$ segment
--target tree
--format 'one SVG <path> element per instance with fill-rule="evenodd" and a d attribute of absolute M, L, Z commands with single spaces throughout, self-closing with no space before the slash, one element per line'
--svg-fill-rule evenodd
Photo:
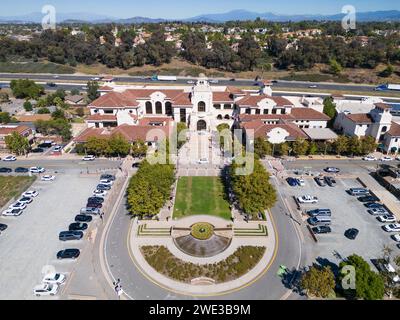
<path fill-rule="evenodd" d="M 237 170 L 245 165 L 238 165 L 235 161 L 230 168 L 230 174 L 233 192 L 238 200 L 240 208 L 246 213 L 254 215 L 256 217 L 258 213 L 262 213 L 267 209 L 273 207 L 277 200 L 276 191 L 269 181 L 269 175 L 259 160 L 255 159 L 254 162 L 254 168 L 253 172 L 247 175 L 240 175 L 236 174 Z"/>
<path fill-rule="evenodd" d="M 124 157 L 128 155 L 130 153 L 131 145 L 128 140 L 127 140 L 120 134 L 114 134 L 116 135 L 112 135 L 108 142 L 110 153 L 112 155 L 117 155 L 120 157 Z"/>
<path fill-rule="evenodd" d="M 323 113 L 327 115 L 332 120 L 335 118 L 336 114 L 336 106 L 333 102 L 333 101 L 332 97 L 326 97 L 324 100 L 323 105 L 324 103 Z M 331 122 L 332 124 L 332 121 Z"/>
<path fill-rule="evenodd" d="M 329 63 L 330 67 L 330 72 L 334 74 L 335 75 L 337 75 L 341 73 L 343 69 L 341 65 L 337 61 L 336 59 L 331 59 Z"/>
<path fill-rule="evenodd" d="M 0 112 L 0 123 L 5 124 L 9 123 L 11 122 L 11 118 L 9 113 L 7 112 Z"/>
<path fill-rule="evenodd" d="M 259 137 L 255 139 L 254 144 L 254 152 L 260 159 L 265 158 L 266 155 L 271 155 L 272 153 L 272 146 L 266 139 Z"/>
<path fill-rule="evenodd" d="M 371 300 L 378 300 L 383 299 L 385 291 L 384 282 L 381 276 L 375 272 L 371 270 L 369 264 L 363 258 L 355 254 L 350 256 L 344 261 L 340 263 L 339 267 L 342 268 L 349 265 L 354 267 L 356 279 L 355 284 L 356 287 L 355 290 L 350 289 L 345 291 L 345 293 L 360 299 Z"/>
<path fill-rule="evenodd" d="M 361 143 L 359 138 L 357 137 L 359 136 L 352 136 L 348 141 L 348 152 L 352 155 L 359 155 L 361 152 Z"/>
<path fill-rule="evenodd" d="M 340 155 L 348 151 L 349 139 L 345 136 L 340 134 L 334 143 L 334 147 L 337 154 L 338 155 Z"/>
<path fill-rule="evenodd" d="M 364 155 L 371 153 L 375 151 L 377 147 L 377 144 L 374 138 L 375 137 L 369 136 L 364 136 L 366 137 L 362 137 L 360 141 L 361 141 L 360 152 L 363 156 Z"/>
<path fill-rule="evenodd" d="M 140 158 L 144 157 L 147 153 L 148 148 L 146 143 L 144 141 L 138 140 L 139 141 L 135 141 L 132 146 L 131 151 L 133 157 Z"/>
<path fill-rule="evenodd" d="M 287 156 L 289 153 L 290 147 L 288 143 L 286 142 L 279 144 L 279 154 L 282 156 Z"/>
<path fill-rule="evenodd" d="M 320 268 L 313 266 L 301 277 L 301 287 L 306 291 L 308 295 L 324 298 L 328 298 L 330 296 L 334 293 L 335 285 L 335 277 L 330 267 L 326 266 L 322 268 Z"/>
<path fill-rule="evenodd" d="M 85 149 L 87 154 L 91 154 L 97 156 L 103 155 L 106 154 L 110 154 L 108 140 L 104 138 L 90 137 L 87 140 L 86 144 L 85 142 Z"/>
<path fill-rule="evenodd" d="M 9 150 L 17 155 L 25 154 L 29 148 L 29 140 L 17 132 L 13 132 L 12 134 L 5 137 L 5 139 L 6 145 Z"/>
<path fill-rule="evenodd" d="M 9 100 L 9 95 L 5 92 L 0 92 L 0 103 L 8 102 Z"/>
<path fill-rule="evenodd" d="M 384 77 L 389 77 L 393 74 L 394 70 L 394 67 L 390 64 L 388 64 L 386 68 L 381 72 L 380 71 L 379 76 Z"/>
<path fill-rule="evenodd" d="M 25 110 L 25 111 L 29 112 L 33 110 L 33 106 L 32 105 L 29 101 L 25 101 L 23 105 L 23 106 Z"/>
<path fill-rule="evenodd" d="M 98 82 L 93 81 L 89 81 L 87 84 L 87 94 L 88 98 L 90 101 L 91 102 L 97 99 L 100 95 L 99 91 L 98 93 L 99 86 Z"/>
<path fill-rule="evenodd" d="M 58 108 L 51 114 L 51 115 L 53 119 L 66 119 L 65 114 L 65 113 L 62 109 Z"/>
<path fill-rule="evenodd" d="M 43 107 L 41 108 L 36 112 L 39 114 L 49 114 L 51 113 L 49 109 L 47 107 Z"/>
<path fill-rule="evenodd" d="M 74 90 L 73 88 L 70 92 L 71 95 L 80 95 L 80 93 L 79 89 L 74 88 Z"/>
<path fill-rule="evenodd" d="M 317 154 L 317 153 L 319 149 L 318 150 L 318 145 L 313 141 L 312 143 L 311 141 L 308 152 L 309 155 L 313 155 Z"/>
<path fill-rule="evenodd" d="M 16 98 L 25 99 L 25 98 L 36 99 L 41 96 L 44 92 L 44 88 L 41 86 L 36 84 L 34 81 L 26 79 L 19 79 L 17 80 L 12 80 L 10 84 L 10 87 L 13 93 L 13 94 Z"/>
<path fill-rule="evenodd" d="M 297 138 L 295 142 L 293 144 L 293 150 L 294 154 L 298 156 L 301 155 L 305 155 L 307 152 L 309 148 L 309 142 L 306 140 L 302 138 Z"/>
<path fill-rule="evenodd" d="M 83 107 L 78 107 L 76 110 L 76 112 L 77 116 L 82 117 L 85 115 L 85 112 Z"/>

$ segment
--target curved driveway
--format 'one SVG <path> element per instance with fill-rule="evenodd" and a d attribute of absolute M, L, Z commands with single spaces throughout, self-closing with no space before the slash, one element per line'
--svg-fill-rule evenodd
<path fill-rule="evenodd" d="M 288 297 L 288 291 L 282 283 L 281 278 L 276 275 L 280 265 L 284 265 L 290 269 L 297 268 L 300 263 L 301 255 L 301 245 L 299 236 L 292 220 L 286 215 L 287 211 L 284 203 L 280 196 L 277 205 L 272 209 L 272 213 L 277 230 L 279 243 L 276 257 L 267 272 L 262 275 L 256 282 L 238 291 L 220 296 L 194 297 L 178 294 L 164 289 L 146 279 L 136 268 L 129 254 L 128 247 L 128 236 L 131 223 L 133 223 L 125 208 L 125 199 L 123 198 L 109 228 L 105 243 L 105 256 L 108 267 L 114 279 L 121 279 L 124 291 L 132 299 L 144 300 L 193 299 L 230 299 L 275 300 Z"/>

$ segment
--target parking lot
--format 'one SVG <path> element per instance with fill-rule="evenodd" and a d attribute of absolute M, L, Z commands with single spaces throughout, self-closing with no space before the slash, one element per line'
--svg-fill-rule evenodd
<path fill-rule="evenodd" d="M 71 260 L 57 260 L 56 255 L 59 250 L 70 248 L 84 249 L 88 242 L 87 240 L 62 242 L 58 239 L 59 232 L 67 230 L 70 223 L 74 222 L 74 218 L 79 212 L 80 208 L 84 207 L 87 199 L 92 193 L 98 183 L 99 175 L 92 175 L 82 176 L 78 173 L 73 171 L 56 174 L 56 181 L 48 182 L 37 180 L 30 189 L 38 191 L 39 195 L 34 200 L 24 211 L 20 217 L 0 217 L 0 223 L 8 224 L 8 229 L 0 234 L 0 289 L 0 299 L 41 299 L 45 297 L 37 298 L 32 294 L 34 286 L 40 284 L 44 274 L 50 270 L 65 273 L 68 277 L 76 264 Z M 54 174 L 50 171 L 45 173 Z"/>
<path fill-rule="evenodd" d="M 286 181 L 282 181 L 280 188 L 282 194 L 284 194 L 294 213 L 297 207 L 294 197 L 306 195 L 316 196 L 319 200 L 317 204 L 301 204 L 300 207 L 303 212 L 313 209 L 332 209 L 332 214 L 331 233 L 327 234 L 316 234 L 317 242 L 311 241 L 312 245 L 306 247 L 306 254 L 308 262 L 312 263 L 319 257 L 338 263 L 341 258 L 345 258 L 354 253 L 362 256 L 370 262 L 371 259 L 382 257 L 382 250 L 385 245 L 389 245 L 393 249 L 395 254 L 400 254 L 400 250 L 396 246 L 396 242 L 389 237 L 394 233 L 387 233 L 380 228 L 386 223 L 381 223 L 377 221 L 376 217 L 369 214 L 363 204 L 357 200 L 357 197 L 349 195 L 346 191 L 351 188 L 363 186 L 356 179 L 344 178 L 336 178 L 337 183 L 335 187 L 323 186 L 325 187 L 318 186 L 316 182 L 311 178 L 305 178 L 305 186 L 290 187 Z M 344 235 L 345 231 L 351 228 L 355 228 L 359 230 L 359 234 L 355 240 L 349 240 Z M 307 228 L 307 216 L 302 215 L 302 231 L 308 237 L 310 234 Z M 300 215 L 296 214 L 299 219 Z"/>

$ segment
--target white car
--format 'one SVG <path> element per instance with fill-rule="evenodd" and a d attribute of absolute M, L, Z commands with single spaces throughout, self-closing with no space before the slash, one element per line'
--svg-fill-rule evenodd
<path fill-rule="evenodd" d="M 113 181 L 106 179 L 101 179 L 100 182 L 100 184 L 107 185 L 107 186 L 111 186 L 113 185 Z"/>
<path fill-rule="evenodd" d="M 29 169 L 31 173 L 44 173 L 45 171 L 45 169 L 41 167 L 32 167 Z"/>
<path fill-rule="evenodd" d="M 93 81 L 98 81 L 102 80 L 98 77 L 94 77 L 90 79 Z"/>
<path fill-rule="evenodd" d="M 379 160 L 385 162 L 389 161 L 393 161 L 393 158 L 386 156 L 383 157 Z"/>
<path fill-rule="evenodd" d="M 62 146 L 56 146 L 53 148 L 53 152 L 61 152 L 62 150 Z"/>
<path fill-rule="evenodd" d="M 315 85 L 310 85 L 309 88 L 317 88 L 319 86 Z"/>
<path fill-rule="evenodd" d="M 377 216 L 390 215 L 388 211 L 386 209 L 382 208 L 373 208 L 368 210 L 369 214 Z"/>
<path fill-rule="evenodd" d="M 209 163 L 208 159 L 204 158 L 198 160 L 198 164 L 208 164 Z"/>
<path fill-rule="evenodd" d="M 219 82 L 220 81 L 216 79 L 212 79 L 208 81 L 210 82 L 208 83 L 218 84 Z"/>
<path fill-rule="evenodd" d="M 395 224 L 391 224 L 383 226 L 383 229 L 387 232 L 400 232 L 400 224 L 398 223 L 393 223 Z"/>
<path fill-rule="evenodd" d="M 66 277 L 64 274 L 58 273 L 51 273 L 47 275 L 43 278 L 43 283 L 54 284 L 58 285 L 62 284 L 66 281 Z"/>
<path fill-rule="evenodd" d="M 47 295 L 53 296 L 57 294 L 58 290 L 58 285 L 56 284 L 52 284 L 44 283 L 37 286 L 35 286 L 33 291 L 34 295 L 39 296 L 49 296 Z"/>
<path fill-rule="evenodd" d="M 399 242 L 400 242 L 400 234 L 394 234 L 396 235 L 392 235 L 391 237 L 394 241 Z"/>
<path fill-rule="evenodd" d="M 391 215 L 382 215 L 377 218 L 378 221 L 385 223 L 395 223 L 396 221 L 396 220 L 395 216 Z"/>
<path fill-rule="evenodd" d="M 400 282 L 400 276 L 396 274 L 396 269 L 389 263 L 385 264 L 383 264 L 384 269 L 389 273 L 391 274 L 391 276 L 392 280 L 396 283 Z"/>
<path fill-rule="evenodd" d="M 25 192 L 21 195 L 24 197 L 28 197 L 33 198 L 38 196 L 38 192 L 33 190 L 30 190 Z"/>
<path fill-rule="evenodd" d="M 28 206 L 25 203 L 17 202 L 9 206 L 9 209 L 18 209 L 23 210 Z"/>
<path fill-rule="evenodd" d="M 32 203 L 33 199 L 34 198 L 28 197 L 23 197 L 19 199 L 18 198 L 18 202 L 26 204 L 28 204 Z"/>
<path fill-rule="evenodd" d="M 2 212 L 3 217 L 4 216 L 14 216 L 12 217 L 20 216 L 22 214 L 23 210 L 19 209 L 8 209 Z"/>
<path fill-rule="evenodd" d="M 195 81 L 191 80 L 189 80 L 188 79 L 187 84 L 195 84 Z"/>
<path fill-rule="evenodd" d="M 300 187 L 301 186 L 305 186 L 305 180 L 303 179 L 297 179 L 296 177 L 296 180 Z"/>
<path fill-rule="evenodd" d="M 55 176 L 51 175 L 45 175 L 41 177 L 41 180 L 44 181 L 53 181 L 55 180 Z"/>
<path fill-rule="evenodd" d="M 371 156 L 366 156 L 362 158 L 364 161 L 376 161 L 377 159 L 375 157 Z"/>
<path fill-rule="evenodd" d="M 103 198 L 107 195 L 107 191 L 103 190 L 98 190 L 96 189 L 93 193 L 93 195 L 99 197 L 103 197 Z"/>
<path fill-rule="evenodd" d="M 95 160 L 95 156 L 93 155 L 87 155 L 83 157 L 82 160 L 85 161 L 93 161 Z"/>
<path fill-rule="evenodd" d="M 318 202 L 318 198 L 314 196 L 306 195 L 302 196 L 297 198 L 297 199 L 299 203 L 310 203 L 314 204 Z"/>
<path fill-rule="evenodd" d="M 4 158 L 3 157 L 3 161 L 9 162 L 16 161 L 17 160 L 15 156 L 8 156 Z"/>

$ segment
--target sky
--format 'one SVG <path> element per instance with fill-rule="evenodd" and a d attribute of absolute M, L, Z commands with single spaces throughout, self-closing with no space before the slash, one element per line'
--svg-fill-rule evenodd
<path fill-rule="evenodd" d="M 119 18 L 127 18 L 137 16 L 142 16 L 154 18 L 187 18 L 202 14 L 217 13 L 222 13 L 237 9 L 244 9 L 255 12 L 270 12 L 284 14 L 336 14 L 341 12 L 342 5 L 353 5 L 357 11 L 400 10 L 400 0 L 394 0 L 285 0 L 278 1 L 274 0 L 19 0 L 5 1 L 3 0 L 0 7 L 0 16 L 14 16 L 28 14 L 34 12 L 41 12 L 42 6 L 49 4 L 54 6 L 58 12 L 64 13 L 81 12 L 87 12 Z"/>

